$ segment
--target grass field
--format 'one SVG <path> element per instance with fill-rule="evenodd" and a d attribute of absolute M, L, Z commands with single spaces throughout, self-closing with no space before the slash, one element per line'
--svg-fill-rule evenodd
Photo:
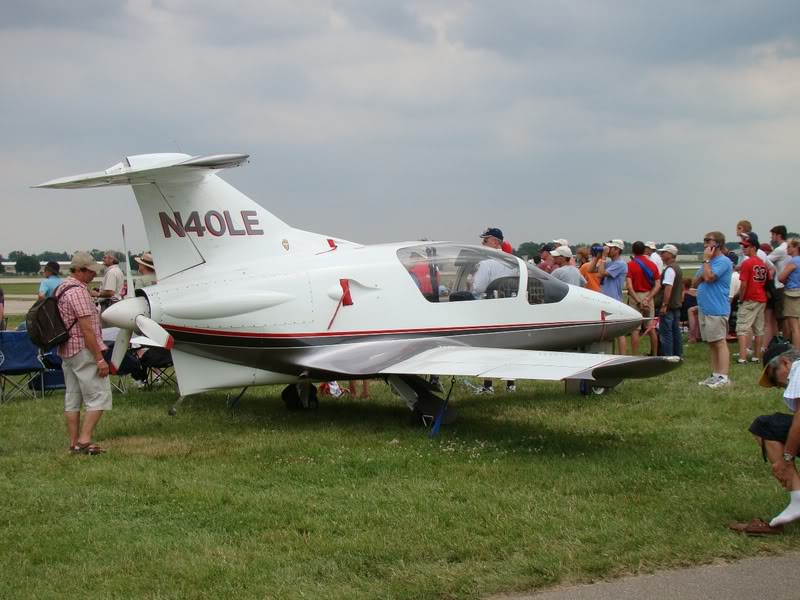
<path fill-rule="evenodd" d="M 28 282 L 22 283 L 15 282 L 9 283 L 5 282 L 0 283 L 0 287 L 5 295 L 35 295 L 38 293 L 39 283 Z"/>
<path fill-rule="evenodd" d="M 407 410 L 382 382 L 372 386 L 372 401 L 323 399 L 318 412 L 288 414 L 279 398 L 280 388 L 249 390 L 235 413 L 226 409 L 224 393 L 192 397 L 174 419 L 165 414 L 175 396 L 168 391 L 119 395 L 96 433 L 109 454 L 97 457 L 67 455 L 60 394 L 34 401 L 16 400 L 0 407 L 3 442 L 0 446 L 0 598 L 480 598 L 499 593 L 530 590 L 561 582 L 588 581 L 672 567 L 787 551 L 798 546 L 800 526 L 778 539 L 749 539 L 726 531 L 729 521 L 776 515 L 787 502 L 746 429 L 754 415 L 782 410 L 779 394 L 756 386 L 758 366 L 732 367 L 735 386 L 728 390 L 701 389 L 695 382 L 707 375 L 706 347 L 690 346 L 686 365 L 664 378 L 626 382 L 609 396 L 566 396 L 559 384 L 519 382 L 519 392 L 478 398 L 459 385 L 453 396 L 461 418 L 434 440 L 408 423 Z"/>

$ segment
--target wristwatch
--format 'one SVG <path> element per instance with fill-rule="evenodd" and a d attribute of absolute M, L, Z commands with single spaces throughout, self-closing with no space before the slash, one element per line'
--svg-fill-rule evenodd
<path fill-rule="evenodd" d="M 710 263 L 710 260 L 706 259 L 702 262 L 706 263 Z"/>
<path fill-rule="evenodd" d="M 794 462 L 796 457 L 793 455 L 789 453 L 784 452 L 783 455 L 783 460 L 786 462 Z"/>

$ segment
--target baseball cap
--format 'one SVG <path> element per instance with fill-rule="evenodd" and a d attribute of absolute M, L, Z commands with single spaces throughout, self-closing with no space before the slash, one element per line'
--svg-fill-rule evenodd
<path fill-rule="evenodd" d="M 572 258 L 573 254 L 569 246 L 561 245 L 550 253 L 554 256 L 560 256 L 566 258 Z"/>
<path fill-rule="evenodd" d="M 613 247 L 620 248 L 618 249 L 624 250 L 624 244 L 623 240 L 619 239 L 613 239 L 609 241 L 604 243 L 604 246 Z"/>
<path fill-rule="evenodd" d="M 556 245 L 552 243 L 546 243 L 540 248 L 540 252 L 544 252 L 544 251 L 552 253 L 556 248 Z"/>
<path fill-rule="evenodd" d="M 677 257 L 678 253 L 678 250 L 676 246 L 671 244 L 665 244 L 662 248 L 655 250 L 658 252 L 668 252 L 674 256 Z"/>
<path fill-rule="evenodd" d="M 753 232 L 749 232 L 741 235 L 740 245 L 745 246 L 752 246 L 759 247 L 759 240 L 757 235 Z"/>
<path fill-rule="evenodd" d="M 556 247 L 565 246 L 569 246 L 569 244 L 568 240 L 564 239 L 555 239 L 550 243 L 553 243 Z"/>
<path fill-rule="evenodd" d="M 71 269 L 90 269 L 96 273 L 100 271 L 101 267 L 89 253 L 83 252 L 78 252 L 73 255 L 70 266 Z"/>
<path fill-rule="evenodd" d="M 478 237 L 482 237 L 480 238 L 494 237 L 502 241 L 504 238 L 502 231 L 498 228 L 489 227 Z"/>
<path fill-rule="evenodd" d="M 60 266 L 58 262 L 54 261 L 50 261 L 46 263 L 45 268 L 49 270 L 55 274 L 59 274 L 60 268 Z"/>
<path fill-rule="evenodd" d="M 793 348 L 791 344 L 787 342 L 772 345 L 765 350 L 762 358 L 762 363 L 764 366 L 761 376 L 759 380 L 759 385 L 766 388 L 774 387 L 770 373 L 768 373 L 769 368 L 769 364 L 773 359 L 790 350 Z"/>
<path fill-rule="evenodd" d="M 657 246 L 655 242 L 651 241 L 648 241 L 644 243 L 645 247 L 649 248 L 655 251 L 657 251 Z"/>

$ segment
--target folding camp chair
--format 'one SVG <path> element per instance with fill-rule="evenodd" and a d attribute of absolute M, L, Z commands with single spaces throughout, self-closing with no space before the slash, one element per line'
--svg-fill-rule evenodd
<path fill-rule="evenodd" d="M 18 395 L 36 398 L 36 389 L 28 389 L 29 381 L 45 370 L 39 356 L 39 350 L 31 341 L 26 332 L 8 331 L 0 331 L 0 404 L 12 399 Z"/>
<path fill-rule="evenodd" d="M 140 357 L 140 362 L 143 368 L 147 369 L 146 388 L 151 390 L 164 385 L 177 385 L 171 353 L 167 349 L 156 347 L 151 347 Z"/>
<path fill-rule="evenodd" d="M 128 349 L 117 372 L 114 376 L 110 376 L 110 382 L 113 389 L 123 394 L 127 393 L 129 388 L 128 381 L 130 375 L 137 375 L 143 372 L 143 368 L 134 350 Z M 114 343 L 106 341 L 108 348 L 104 353 L 105 361 L 110 364 Z"/>
<path fill-rule="evenodd" d="M 45 395 L 57 390 L 65 390 L 66 386 L 62 369 L 62 359 L 57 353 L 56 348 L 54 347 L 46 351 L 42 352 L 40 356 L 44 369 L 43 371 L 32 378 L 28 383 L 28 388 L 33 390 L 40 391 Z"/>

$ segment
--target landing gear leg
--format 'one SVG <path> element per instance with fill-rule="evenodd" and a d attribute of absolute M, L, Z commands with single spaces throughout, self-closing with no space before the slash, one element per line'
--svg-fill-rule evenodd
<path fill-rule="evenodd" d="M 179 407 L 182 403 L 185 400 L 186 396 L 180 396 L 177 400 L 169 410 L 168 412 L 169 416 L 175 416 L 177 413 Z"/>

